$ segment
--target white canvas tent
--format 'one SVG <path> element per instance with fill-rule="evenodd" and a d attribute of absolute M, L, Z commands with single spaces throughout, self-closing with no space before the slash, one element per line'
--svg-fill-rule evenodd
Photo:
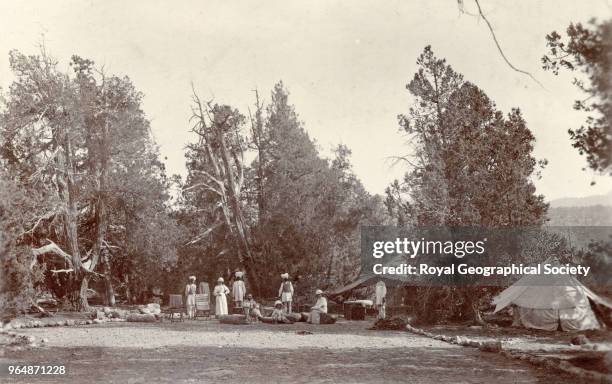
<path fill-rule="evenodd" d="M 500 293 L 493 301 L 496 306 L 494 313 L 510 305 L 516 305 L 518 312 L 518 317 L 524 327 L 554 331 L 560 326 L 564 331 L 599 329 L 602 325 L 593 312 L 589 300 L 612 309 L 612 303 L 599 296 L 582 284 L 574 277 L 570 275 L 525 275 L 515 283 Z"/>

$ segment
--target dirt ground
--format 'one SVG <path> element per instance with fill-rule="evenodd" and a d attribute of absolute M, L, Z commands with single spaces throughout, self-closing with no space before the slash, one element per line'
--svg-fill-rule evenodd
<path fill-rule="evenodd" d="M 43 347 L 6 352 L 0 360 L 0 364 L 15 363 L 57 363 L 66 364 L 67 376 L 45 377 L 8 377 L 7 383 L 81 383 L 95 381 L 125 383 L 275 383 L 279 382 L 304 383 L 481 383 L 576 383 L 574 378 L 495 354 L 458 346 L 401 331 L 368 331 L 369 321 L 341 321 L 334 325 L 310 325 L 302 323 L 290 325 L 223 325 L 215 321 L 198 321 L 179 323 L 110 323 L 86 326 L 26 329 L 19 332 L 48 340 Z M 313 334 L 299 334 L 299 331 L 307 331 Z"/>
<path fill-rule="evenodd" d="M 518 328 L 493 328 L 438 325 L 437 326 L 422 327 L 431 333 L 449 336 L 460 336 L 479 341 L 500 340 L 505 351 L 512 351 L 523 352 L 538 356 L 544 356 L 567 361 L 575 366 L 585 369 L 599 372 L 605 374 L 610 374 L 609 367 L 604 360 L 606 354 L 612 351 L 612 333 L 607 329 L 572 332 L 554 331 L 555 332 Z M 585 335 L 588 340 L 588 345 L 573 345 L 570 341 L 578 335 Z"/>

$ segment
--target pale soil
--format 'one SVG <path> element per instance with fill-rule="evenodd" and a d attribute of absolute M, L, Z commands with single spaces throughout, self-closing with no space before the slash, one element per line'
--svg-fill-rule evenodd
<path fill-rule="evenodd" d="M 457 346 L 401 331 L 367 331 L 372 322 L 340 322 L 334 325 L 311 325 L 300 323 L 292 325 L 222 325 L 215 321 L 187 321 L 183 323 L 111 323 L 87 326 L 26 329 L 18 332 L 48 339 L 45 347 L 7 352 L 0 362 L 42 363 L 51 362 L 67 364 L 68 375 L 63 377 L 31 378 L 12 378 L 7 382 L 30 383 L 77 383 L 93 381 L 127 383 L 180 383 L 184 382 L 227 383 L 376 383 L 380 382 L 441 383 L 574 383 L 576 379 L 491 353 L 480 352 L 476 349 Z M 314 333 L 307 335 L 295 334 L 302 329 Z"/>

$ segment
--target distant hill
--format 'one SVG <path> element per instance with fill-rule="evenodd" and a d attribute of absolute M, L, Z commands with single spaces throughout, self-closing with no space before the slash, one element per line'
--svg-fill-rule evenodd
<path fill-rule="evenodd" d="M 550 220 L 546 223 L 551 226 L 612 226 L 612 206 L 596 205 L 591 206 L 557 207 L 550 207 L 547 215 Z"/>
<path fill-rule="evenodd" d="M 574 207 L 603 206 L 612 206 L 612 190 L 608 194 L 602 195 L 596 195 L 584 197 L 575 197 L 563 198 L 557 199 L 550 201 L 551 208 L 568 207 Z"/>

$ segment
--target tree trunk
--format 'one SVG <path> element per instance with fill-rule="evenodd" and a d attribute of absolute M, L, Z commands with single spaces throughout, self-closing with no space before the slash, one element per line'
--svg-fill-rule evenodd
<path fill-rule="evenodd" d="M 127 272 L 124 276 L 125 292 L 125 294 L 128 304 L 133 304 L 132 302 L 130 284 L 129 275 Z"/>
<path fill-rule="evenodd" d="M 108 223 L 106 198 L 107 190 L 108 166 L 110 157 L 109 127 L 108 122 L 104 122 L 102 129 L 98 132 L 95 127 L 88 127 L 88 154 L 90 158 L 89 164 L 91 173 L 98 176 L 96 182 L 96 198 L 94 206 L 95 212 L 94 223 L 96 231 L 96 237 L 93 245 L 90 270 L 94 271 L 102 257 L 104 270 L 105 291 L 104 300 L 105 304 L 114 306 L 114 295 L 112 292 L 112 285 L 110 281 L 110 269 L 107 252 L 104 248 Z M 85 298 L 86 307 L 82 309 L 87 309 L 87 299 Z M 87 286 L 87 280 L 83 283 Z"/>
<path fill-rule="evenodd" d="M 485 323 L 483 319 L 479 310 L 479 302 L 478 298 L 481 296 L 478 291 L 479 291 L 479 287 L 464 287 L 458 292 L 463 296 L 464 304 L 463 309 L 465 310 L 464 315 L 464 320 L 470 321 L 477 325 L 484 325 Z"/>
<path fill-rule="evenodd" d="M 55 175 L 58 195 L 63 204 L 63 214 L 64 234 L 70 255 L 72 260 L 73 276 L 71 285 L 73 291 L 71 300 L 74 306 L 76 304 L 78 310 L 87 309 L 87 298 L 83 294 L 82 286 L 79 291 L 79 282 L 83 275 L 81 259 L 78 238 L 78 218 L 76 204 L 74 178 L 74 169 L 71 154 L 72 154 L 70 137 L 64 128 L 57 128 L 54 135 L 59 147 L 55 160 L 57 166 Z"/>
<path fill-rule="evenodd" d="M 79 305 L 78 306 L 80 311 L 89 311 L 90 307 L 89 307 L 87 295 L 88 289 L 88 285 L 90 276 L 86 275 L 85 275 L 81 281 L 79 293 L 78 297 L 78 301 Z"/>
<path fill-rule="evenodd" d="M 331 280 L 331 276 L 335 259 L 336 255 L 336 250 L 337 252 L 336 246 L 333 246 L 331 250 L 331 255 L 329 259 L 328 265 L 326 273 L 326 278 L 328 282 Z"/>
<path fill-rule="evenodd" d="M 106 304 L 110 306 L 115 306 L 115 296 L 111 278 L 111 271 L 110 264 L 108 256 L 108 252 L 103 252 L 103 267 L 104 273 L 105 291 Z"/>
<path fill-rule="evenodd" d="M 239 199 L 240 192 L 237 187 L 230 161 L 230 155 L 225 142 L 221 128 L 216 126 L 217 138 L 219 145 L 219 150 L 225 173 L 228 184 L 228 201 L 233 214 L 233 219 L 236 231 L 237 239 L 246 257 L 243 257 L 242 252 L 239 252 L 240 263 L 249 271 L 250 281 L 252 285 L 252 289 L 258 294 L 260 294 L 260 286 L 257 272 L 255 271 L 254 258 L 252 254 L 251 246 L 249 236 L 249 230 L 244 217 Z"/>

